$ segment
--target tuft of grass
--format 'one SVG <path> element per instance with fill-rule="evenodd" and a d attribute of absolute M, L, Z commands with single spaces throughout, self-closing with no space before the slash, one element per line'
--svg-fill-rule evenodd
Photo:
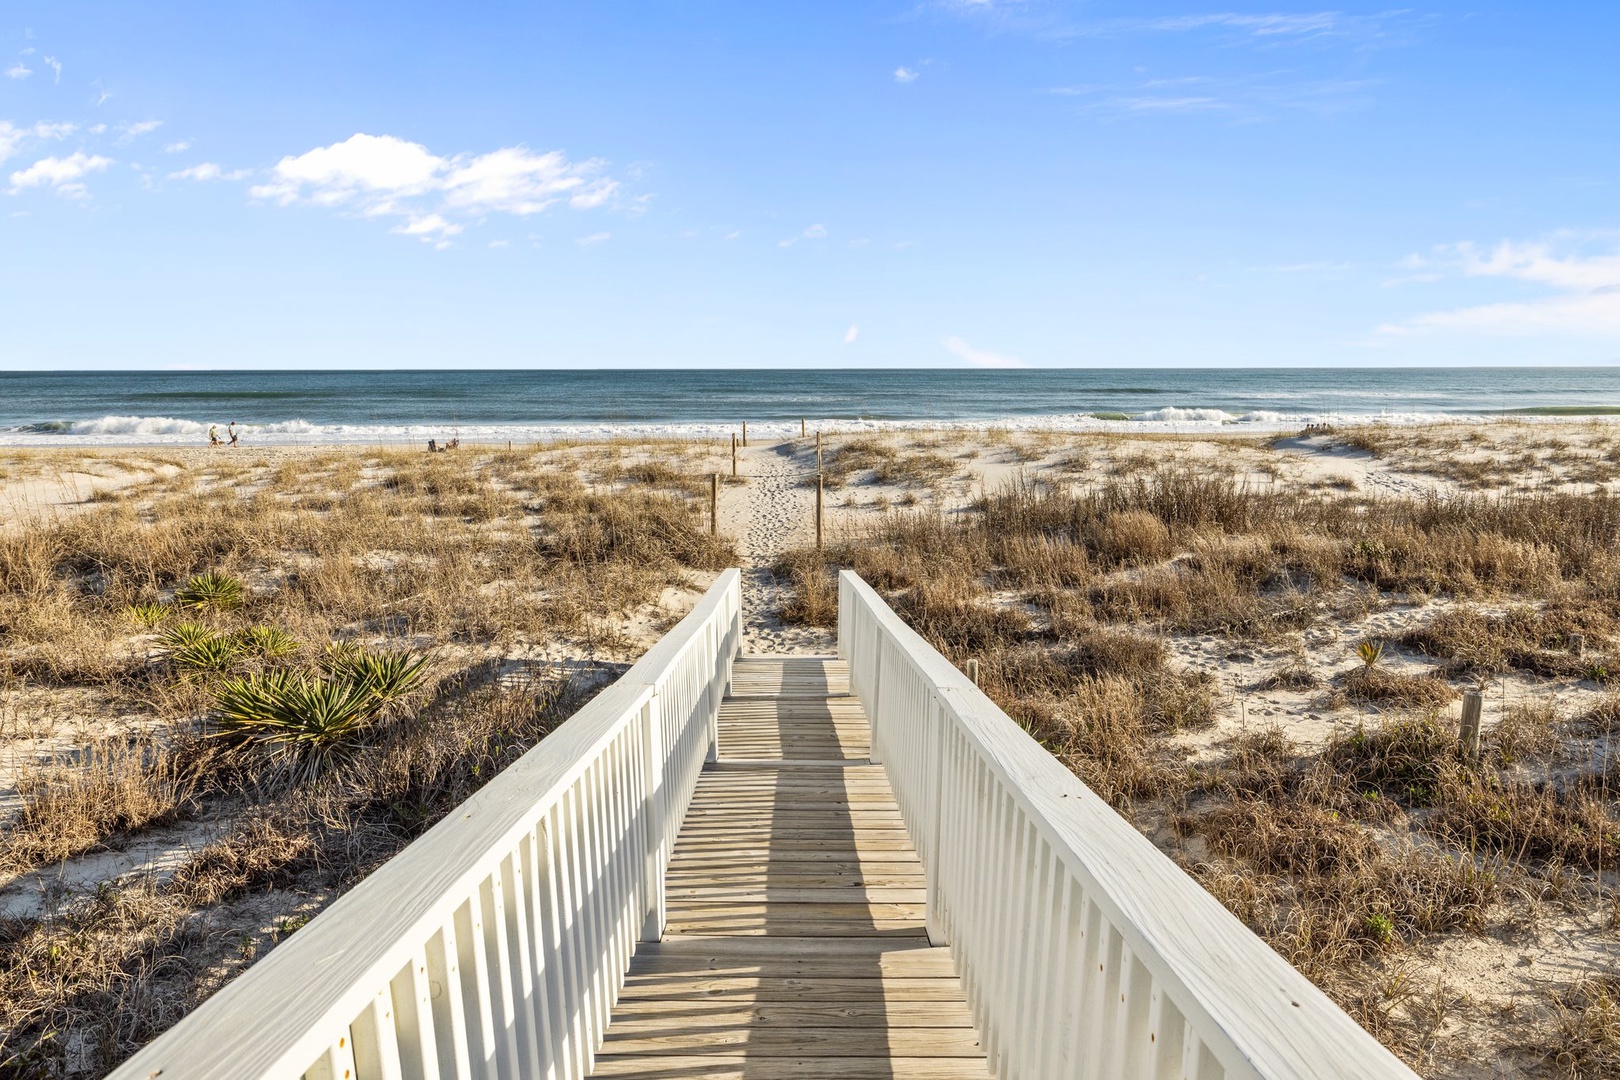
<path fill-rule="evenodd" d="M 1344 692 L 1352 699 L 1391 705 L 1425 709 L 1439 708 L 1456 697 L 1459 693 L 1442 678 L 1431 673 L 1413 674 L 1393 672 L 1384 667 L 1365 665 L 1344 676 Z"/>
<path fill-rule="evenodd" d="M 127 605 L 125 609 L 125 615 L 132 622 L 138 626 L 145 628 L 155 628 L 170 616 L 170 609 L 166 606 L 161 604 L 148 602 Z"/>
<path fill-rule="evenodd" d="M 258 659 L 265 661 L 282 660 L 298 652 L 300 645 L 296 638 L 282 629 L 268 626 L 254 626 L 241 631 L 235 639 L 242 651 Z"/>
<path fill-rule="evenodd" d="M 242 583 L 237 579 L 216 571 L 209 571 L 192 577 L 175 594 L 176 603 L 185 608 L 225 611 L 235 610 L 243 605 L 245 598 L 245 591 Z"/>

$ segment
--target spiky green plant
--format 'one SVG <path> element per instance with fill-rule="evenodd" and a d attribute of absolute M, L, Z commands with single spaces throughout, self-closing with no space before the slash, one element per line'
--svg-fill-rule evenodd
<path fill-rule="evenodd" d="M 171 609 L 159 603 L 140 603 L 128 605 L 125 609 L 125 615 L 133 622 L 140 626 L 147 628 L 155 628 L 169 616 Z"/>
<path fill-rule="evenodd" d="M 242 647 L 234 637 L 211 635 L 169 652 L 169 659 L 183 675 L 214 675 L 223 674 L 235 666 L 242 657 Z"/>
<path fill-rule="evenodd" d="M 259 659 L 269 661 L 283 659 L 297 652 L 300 647 L 299 642 L 287 632 L 276 627 L 262 626 L 253 626 L 239 633 L 236 638 L 243 651 Z"/>
<path fill-rule="evenodd" d="M 1356 647 L 1356 654 L 1364 665 L 1365 669 L 1369 671 L 1377 665 L 1384 655 L 1385 641 L 1375 641 L 1368 639 L 1360 642 Z"/>
<path fill-rule="evenodd" d="M 381 650 L 368 650 L 352 642 L 340 642 L 330 645 L 322 666 L 332 678 L 349 682 L 365 688 L 381 703 L 392 703 L 408 694 L 420 682 L 427 659 L 404 652 Z"/>
<path fill-rule="evenodd" d="M 241 607 L 244 601 L 244 587 L 239 580 L 217 571 L 209 571 L 193 577 L 176 592 L 176 602 L 182 606 L 195 609 L 232 610 Z"/>
<path fill-rule="evenodd" d="M 383 705 L 365 686 L 344 681 L 310 677 L 295 671 L 274 670 L 222 680 L 216 690 L 216 735 L 262 745 L 310 775 L 323 771 L 355 749 L 359 736 Z"/>
<path fill-rule="evenodd" d="M 172 625 L 163 630 L 158 643 L 165 649 L 171 652 L 176 652 L 217 636 L 215 632 L 206 627 L 194 622 L 185 622 Z"/>

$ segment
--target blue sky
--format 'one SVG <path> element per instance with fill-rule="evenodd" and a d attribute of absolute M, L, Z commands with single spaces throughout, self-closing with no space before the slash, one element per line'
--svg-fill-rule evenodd
<path fill-rule="evenodd" d="M 1126 366 L 1614 363 L 1620 356 L 1620 4 L 1434 4 L 1418 7 L 960 0 L 792 3 L 620 0 L 514 4 L 13 3 L 0 12 L 0 368 L 791 366 Z"/>

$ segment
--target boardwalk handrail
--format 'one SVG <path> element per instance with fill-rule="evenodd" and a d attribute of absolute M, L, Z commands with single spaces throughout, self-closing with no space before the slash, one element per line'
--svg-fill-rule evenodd
<path fill-rule="evenodd" d="M 637 940 L 655 939 L 663 933 L 663 881 L 668 855 L 705 760 L 715 756 L 717 713 L 741 639 L 739 572 L 725 570 L 692 612 L 619 679 L 434 827 L 111 1075 L 118 1080 L 344 1080 L 493 1077 L 584 1077 L 589 1071 Z"/>
<path fill-rule="evenodd" d="M 872 761 L 883 763 L 926 872 L 928 933 L 935 944 L 949 944 L 995 1075 L 1026 1080 L 1090 1077 L 1299 1080 L 1414 1078 L 1414 1074 L 1053 757 L 912 629 L 856 574 L 840 574 L 837 645 L 872 724 Z"/>

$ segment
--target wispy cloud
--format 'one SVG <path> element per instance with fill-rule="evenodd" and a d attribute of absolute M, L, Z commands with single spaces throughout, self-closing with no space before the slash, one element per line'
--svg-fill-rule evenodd
<path fill-rule="evenodd" d="M 126 145 L 139 137 L 150 133 L 162 126 L 163 120 L 146 120 L 119 125 L 118 129 L 120 133 L 118 143 Z"/>
<path fill-rule="evenodd" d="M 168 144 L 163 148 L 166 153 L 176 153 L 183 152 L 191 148 L 192 144 L 189 140 L 182 139 Z"/>
<path fill-rule="evenodd" d="M 281 159 L 268 181 L 250 188 L 250 195 L 282 204 L 323 206 L 368 216 L 403 216 L 411 222 L 452 219 L 444 215 L 479 217 L 493 212 L 525 217 L 564 204 L 578 210 L 596 209 L 613 203 L 621 187 L 618 181 L 601 174 L 606 163 L 595 159 L 575 163 L 559 151 L 536 153 L 518 145 L 479 155 L 439 156 L 420 144 L 388 135 L 376 136 L 361 133 L 341 142 Z M 413 235 L 408 225 L 400 231 Z"/>
<path fill-rule="evenodd" d="M 1029 366 L 1018 358 L 975 348 L 962 338 L 951 336 L 943 339 L 941 343 L 944 348 L 967 363 L 976 367 L 997 369 L 1020 368 Z"/>
<path fill-rule="evenodd" d="M 611 238 L 611 233 L 607 232 L 599 232 L 587 236 L 581 237 L 576 240 L 577 244 L 583 247 L 590 247 L 605 242 Z"/>
<path fill-rule="evenodd" d="M 244 179 L 250 175 L 250 170 L 242 169 L 226 171 L 215 163 L 205 162 L 168 174 L 168 179 L 183 179 L 201 182 L 226 181 L 236 181 Z"/>
<path fill-rule="evenodd" d="M 1076 99 L 1078 109 L 1090 113 L 1121 116 L 1144 116 L 1198 113 L 1223 115 L 1235 122 L 1250 121 L 1285 112 L 1340 113 L 1364 107 L 1372 102 L 1371 90 L 1379 84 L 1371 79 L 1325 79 L 1310 77 L 1292 68 L 1240 76 L 1190 76 L 1141 80 L 1132 83 L 1067 85 L 1047 88 L 1044 93 Z"/>
<path fill-rule="evenodd" d="M 1315 42 L 1339 42 L 1356 45 L 1405 44 L 1416 30 L 1433 22 L 1433 16 L 1410 9 L 1394 9 L 1362 15 L 1335 10 L 1308 12 L 1226 12 L 1087 20 L 1076 20 L 1051 0 L 939 0 L 930 6 L 963 17 L 975 19 L 1001 32 L 1022 33 L 1055 40 L 1169 33 L 1214 35 L 1230 43 L 1246 42 L 1261 47 L 1280 47 Z"/>
<path fill-rule="evenodd" d="M 0 121 L 0 161 L 4 161 L 31 141 L 58 140 L 63 138 L 77 130 L 73 123 L 54 123 L 42 122 L 26 127 L 18 127 L 7 121 Z"/>
<path fill-rule="evenodd" d="M 81 179 L 90 173 L 103 171 L 113 164 L 113 160 L 100 156 L 76 152 L 66 157 L 45 157 L 26 169 L 13 172 L 10 176 L 10 194 L 16 194 L 25 189 L 34 188 L 48 188 L 65 197 L 74 198 L 88 197 Z"/>
<path fill-rule="evenodd" d="M 894 81 L 901 84 L 909 84 L 916 81 L 919 76 L 919 71 L 902 66 L 896 69 L 893 74 Z"/>
<path fill-rule="evenodd" d="M 26 67 L 23 62 L 19 61 L 4 70 L 5 76 L 11 79 L 20 80 L 30 77 L 33 73 L 32 69 Z"/>
<path fill-rule="evenodd" d="M 1489 278 L 1527 283 L 1550 290 L 1550 295 L 1451 308 L 1424 313 L 1378 327 L 1381 335 L 1405 335 L 1442 332 L 1518 336 L 1561 335 L 1620 337 L 1620 245 L 1614 236 L 1565 234 L 1534 242 L 1504 241 L 1487 250 L 1467 243 L 1438 248 L 1431 256 L 1412 256 L 1405 264 L 1428 280 L 1444 277 Z M 1592 252 L 1594 244 L 1602 244 L 1606 250 Z"/>
<path fill-rule="evenodd" d="M 824 239 L 829 235 L 826 227 L 820 224 L 812 224 L 801 233 L 795 236 L 779 241 L 779 246 L 784 248 L 792 246 L 802 240 Z"/>
<path fill-rule="evenodd" d="M 53 56 L 47 55 L 42 58 L 44 63 L 53 70 L 53 82 L 59 84 L 62 70 L 62 65 L 58 59 Z"/>
<path fill-rule="evenodd" d="M 859 326 L 852 324 L 845 332 L 843 339 L 844 345 L 853 345 L 858 339 L 860 331 Z"/>

